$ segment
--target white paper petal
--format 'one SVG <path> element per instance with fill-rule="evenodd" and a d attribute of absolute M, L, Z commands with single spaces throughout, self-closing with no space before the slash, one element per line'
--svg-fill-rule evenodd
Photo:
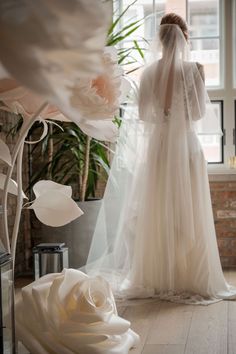
<path fill-rule="evenodd" d="M 117 62 L 118 60 L 118 53 L 117 49 L 113 46 L 106 46 L 104 49 L 104 53 L 109 55 L 111 57 L 112 61 Z"/>
<path fill-rule="evenodd" d="M 62 226 L 83 215 L 83 211 L 79 208 L 75 201 L 66 195 L 62 193 L 58 192 L 58 190 L 48 190 L 46 193 L 42 194 L 37 198 L 35 200 L 28 209 L 33 209 L 38 219 L 43 223 L 49 226 L 56 227 Z"/>
<path fill-rule="evenodd" d="M 45 98 L 38 95 L 34 93 L 28 89 L 22 86 L 15 80 L 11 78 L 7 78 L 0 80 L 0 93 L 1 109 L 9 111 L 17 114 L 21 114 L 25 120 L 31 118 L 34 113 L 42 106 L 45 101 Z M 41 118 L 52 118 L 56 115 L 61 115 L 57 107 L 52 105 L 48 105 L 43 111 L 40 115 Z"/>
<path fill-rule="evenodd" d="M 10 179 L 9 188 L 8 187 L 8 192 L 17 196 L 18 194 L 17 183 L 12 179 Z M 2 173 L 0 173 L 0 189 L 3 190 L 4 188 L 5 181 L 7 176 Z M 28 199 L 24 193 L 22 190 L 22 194 L 23 198 Z"/>
<path fill-rule="evenodd" d="M 29 141 L 25 140 L 25 143 L 30 144 L 35 144 L 41 141 L 47 136 L 48 132 L 48 125 L 46 121 L 45 120 L 41 120 L 41 122 L 43 125 L 43 131 L 39 139 L 33 141 Z"/>
<path fill-rule="evenodd" d="M 94 121 L 90 120 L 91 121 L 84 121 L 79 123 L 78 125 L 84 133 L 96 139 L 104 141 L 115 142 L 118 136 L 119 131 L 117 126 L 111 121 L 107 120 L 98 120 Z"/>
<path fill-rule="evenodd" d="M 50 180 L 40 180 L 40 181 L 36 183 L 33 187 L 33 190 L 36 197 L 37 198 L 41 195 L 50 191 L 56 191 L 61 193 L 67 196 L 67 197 L 71 197 L 72 195 L 72 190 L 71 186 L 65 185 L 60 184 Z"/>
<path fill-rule="evenodd" d="M 58 114 L 55 115 L 51 117 L 48 118 L 51 120 L 52 120 L 64 122 L 70 122 L 71 120 L 67 118 L 61 113 L 58 111 Z"/>
<path fill-rule="evenodd" d="M 6 78 L 10 77 L 9 73 L 7 71 L 1 63 L 0 64 L 0 80 Z"/>
<path fill-rule="evenodd" d="M 0 139 L 0 159 L 7 163 L 10 167 L 12 163 L 12 161 L 10 151 L 7 145 Z"/>

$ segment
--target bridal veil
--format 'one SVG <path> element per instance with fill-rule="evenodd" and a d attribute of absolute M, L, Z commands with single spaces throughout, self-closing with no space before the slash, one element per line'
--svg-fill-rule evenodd
<path fill-rule="evenodd" d="M 97 222 L 85 270 L 89 274 L 102 274 L 111 284 L 116 297 L 142 297 L 157 296 L 174 301 L 205 304 L 224 298 L 235 298 L 236 291 L 226 283 L 221 268 L 215 233 L 205 159 L 196 132 L 221 134 L 217 125 L 217 119 L 205 88 L 203 67 L 199 64 L 190 61 L 188 44 L 182 30 L 176 25 L 160 25 L 158 29 L 155 60 L 143 70 L 140 82 L 139 93 L 133 88 L 133 97 L 137 97 L 137 103 L 134 98 L 124 109 L 124 114 L 109 177 Z"/>

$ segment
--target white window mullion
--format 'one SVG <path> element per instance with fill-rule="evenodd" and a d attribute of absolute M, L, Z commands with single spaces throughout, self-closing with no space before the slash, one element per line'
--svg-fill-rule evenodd
<path fill-rule="evenodd" d="M 233 34 L 232 38 L 233 56 L 233 65 L 234 83 L 234 88 L 236 88 L 236 0 L 233 0 L 233 7 L 232 11 L 233 15 Z"/>
<path fill-rule="evenodd" d="M 225 154 L 225 165 L 226 170 L 228 167 L 228 161 L 230 157 L 235 155 L 235 146 L 233 142 L 233 131 L 235 123 L 234 122 L 234 97 L 233 86 L 232 63 L 232 58 L 233 54 L 232 47 L 232 6 L 231 8 L 232 2 L 230 1 L 225 1 L 224 16 L 227 20 L 225 22 L 223 27 L 225 32 L 224 35 L 225 40 L 224 41 L 224 46 L 222 51 L 224 54 L 225 65 L 224 66 L 224 75 L 225 83 L 224 87 L 225 97 L 224 113 L 225 119 L 226 139 Z"/>
<path fill-rule="evenodd" d="M 222 90 L 208 90 L 209 96 L 212 99 L 222 99 L 224 102 L 224 126 L 226 137 L 226 143 L 224 147 L 224 164 L 220 166 L 214 165 L 209 166 L 208 168 L 210 172 L 219 173 L 235 173 L 236 171 L 229 168 L 228 162 L 229 158 L 235 155 L 235 147 L 233 139 L 233 132 L 235 127 L 234 104 L 234 100 L 236 96 L 236 91 L 233 87 L 233 77 L 232 72 L 233 64 L 232 60 L 233 56 L 232 43 L 232 35 L 233 31 L 232 26 L 233 19 L 232 14 L 232 1 L 225 1 L 221 0 L 221 14 L 222 12 L 221 21 L 221 51 L 221 71 L 223 86 Z M 227 19 L 227 21 L 223 20 Z"/>

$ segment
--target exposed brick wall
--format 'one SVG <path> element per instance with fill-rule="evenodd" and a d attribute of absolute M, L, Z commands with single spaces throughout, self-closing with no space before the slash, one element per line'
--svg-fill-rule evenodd
<path fill-rule="evenodd" d="M 225 267 L 232 266 L 236 266 L 236 176 L 235 180 L 227 181 L 211 181 L 210 184 L 213 209 L 217 236 L 217 240 L 219 248 L 222 265 Z M 27 210 L 22 212 L 22 217 L 17 247 L 16 268 L 16 272 L 20 273 L 28 271 L 32 271 L 32 255 L 31 251 L 33 246 L 31 236 L 31 228 L 29 213 Z M 16 116 L 0 111 L 0 127 L 2 127 L 0 134 L 0 138 L 4 140 L 8 145 L 12 152 L 17 137 L 7 136 L 7 134 L 11 128 L 16 122 Z M 12 232 L 14 220 L 16 201 L 15 197 L 9 196 L 8 214 L 9 216 L 9 231 Z M 27 147 L 26 145 L 24 154 L 23 173 L 23 177 L 24 187 L 28 186 L 28 156 Z M 104 180 L 99 181 L 96 196 L 98 198 L 102 197 L 105 186 Z M 6 172 L 6 165 L 0 162 L 0 172 Z M 1 216 L 0 218 L 0 234 L 2 233 Z M 31 222 L 34 223 L 35 218 L 33 217 Z M 0 206 L 1 204 L 1 192 L 0 194 Z M 41 242 L 38 239 L 36 243 Z M 14 172 L 13 178 L 15 178 L 15 174 Z"/>
<path fill-rule="evenodd" d="M 18 238 L 16 256 L 16 274 L 23 273 L 30 271 L 32 267 L 31 264 L 31 232 L 29 214 L 29 210 L 24 210 L 22 214 L 19 233 Z M 15 145 L 18 136 L 13 136 L 8 134 L 12 127 L 16 124 L 18 117 L 13 114 L 8 113 L 0 110 L 0 137 L 8 146 L 11 152 Z M 14 222 L 16 206 L 16 197 L 9 194 L 8 203 L 8 218 L 9 234 L 12 234 Z M 23 159 L 23 188 L 25 189 L 28 184 L 28 150 L 26 145 L 25 147 Z M 0 161 L 0 172 L 5 174 L 7 170 L 7 165 Z M 1 238 L 3 233 L 2 218 L 0 216 L 0 232 Z M 0 206 L 2 203 L 2 191 L 0 191 Z M 16 174 L 14 169 L 12 178 L 16 180 Z"/>
<path fill-rule="evenodd" d="M 218 181 L 216 182 L 210 182 L 211 193 L 215 224 L 218 244 L 222 266 L 225 267 L 236 266 L 236 181 Z"/>

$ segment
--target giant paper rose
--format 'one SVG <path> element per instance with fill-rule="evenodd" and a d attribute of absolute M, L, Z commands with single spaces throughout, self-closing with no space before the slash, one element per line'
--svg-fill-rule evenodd
<path fill-rule="evenodd" d="M 130 323 L 118 316 L 114 299 L 109 285 L 103 278 L 99 277 L 91 278 L 78 270 L 66 269 L 61 273 L 57 273 L 46 275 L 35 282 L 22 289 L 22 300 L 17 303 L 16 310 L 16 328 L 18 337 L 28 349 L 31 353 L 38 354 L 123 354 L 128 353 L 130 348 L 138 344 L 139 340 L 139 336 L 130 329 Z"/>

